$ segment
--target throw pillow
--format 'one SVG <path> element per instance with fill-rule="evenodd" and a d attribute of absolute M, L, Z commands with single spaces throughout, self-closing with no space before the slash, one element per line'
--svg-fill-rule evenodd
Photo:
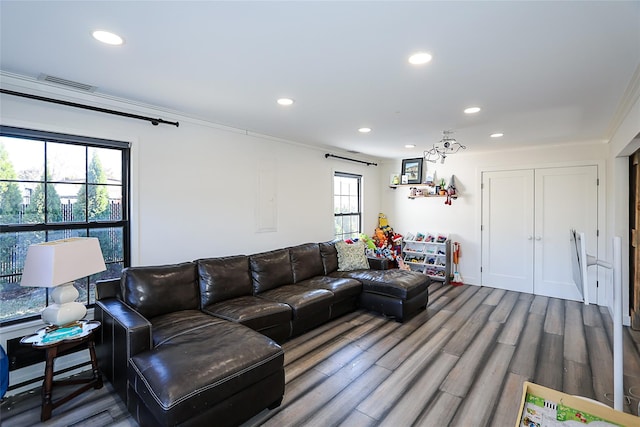
<path fill-rule="evenodd" d="M 348 271 L 364 269 L 368 269 L 369 267 L 368 261 L 365 252 L 365 247 L 363 242 L 359 241 L 349 244 L 343 241 L 339 241 L 335 243 L 338 257 L 338 271 Z"/>

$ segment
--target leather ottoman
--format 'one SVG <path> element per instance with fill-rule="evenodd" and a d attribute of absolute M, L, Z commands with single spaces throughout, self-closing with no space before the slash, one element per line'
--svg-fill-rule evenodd
<path fill-rule="evenodd" d="M 386 316 L 391 317 L 400 322 L 407 320 L 426 307 L 428 300 L 428 287 L 430 280 L 428 276 L 420 273 L 401 270 L 357 270 L 346 272 L 333 272 L 331 276 L 355 278 L 363 284 L 363 291 L 360 296 L 359 303 L 361 307 L 370 310 L 376 311 Z"/>
<path fill-rule="evenodd" d="M 230 426 L 240 424 L 266 407 L 275 407 L 280 404 L 284 391 L 284 355 L 282 349 L 273 340 L 245 326 L 203 314 L 189 313 L 196 318 L 189 328 L 181 327 L 181 331 L 171 332 L 171 325 L 176 319 L 164 319 L 166 330 L 161 342 L 157 342 L 155 348 L 131 357 L 128 373 L 129 379 L 129 410 L 143 426 L 203 425 Z"/>

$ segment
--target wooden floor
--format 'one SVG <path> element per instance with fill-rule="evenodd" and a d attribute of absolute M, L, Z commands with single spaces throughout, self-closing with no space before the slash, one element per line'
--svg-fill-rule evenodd
<path fill-rule="evenodd" d="M 286 390 L 283 404 L 277 409 L 262 412 L 247 422 L 244 426 L 372 426 L 514 426 L 524 380 L 528 380 L 556 389 L 598 400 L 612 407 L 612 337 L 610 316 L 606 310 L 593 305 L 585 306 L 581 303 L 475 286 L 445 287 L 432 284 L 428 309 L 402 325 L 371 312 L 357 311 L 285 343 Z M 103 389 L 89 392 L 55 410 L 52 420 L 40 425 L 57 426 L 136 426 L 120 400 L 112 394 L 108 383 Z M 628 396 L 624 410 L 636 415 L 640 396 L 640 332 L 625 329 L 625 391 Z M 40 396 L 37 391 L 30 396 L 21 396 L 8 399 L 2 404 L 2 427 L 38 425 Z"/>

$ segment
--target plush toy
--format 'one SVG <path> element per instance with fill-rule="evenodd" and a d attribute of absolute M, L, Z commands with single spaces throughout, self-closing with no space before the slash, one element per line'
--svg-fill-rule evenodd
<path fill-rule="evenodd" d="M 361 235 L 361 239 L 364 240 L 373 256 L 380 258 L 387 258 L 393 261 L 401 257 L 402 235 L 395 233 L 389 224 L 386 217 L 383 213 L 379 213 L 379 225 L 375 230 L 373 235 L 369 242 L 365 239 L 366 235 Z M 371 244 L 374 244 L 374 249 L 371 249 Z"/>
<path fill-rule="evenodd" d="M 378 223 L 379 228 L 384 228 L 389 226 L 387 218 L 385 214 L 381 213 L 379 213 L 378 221 L 379 225 Z"/>
<path fill-rule="evenodd" d="M 360 234 L 359 236 L 360 240 L 361 240 L 364 242 L 367 249 L 374 250 L 376 249 L 376 246 L 374 242 L 368 235 L 364 234 Z"/>
<path fill-rule="evenodd" d="M 382 247 L 386 245 L 386 237 L 384 231 L 379 227 L 375 229 L 374 239 L 377 247 Z"/>
<path fill-rule="evenodd" d="M 398 266 L 399 269 L 404 270 L 410 271 L 411 270 L 410 266 L 405 263 L 401 256 L 398 256 L 396 259 Z"/>
<path fill-rule="evenodd" d="M 455 180 L 453 174 L 450 180 L 449 185 L 446 190 L 446 195 L 447 197 L 444 204 L 451 205 L 452 200 L 458 199 L 457 198 L 457 193 L 455 185 Z"/>

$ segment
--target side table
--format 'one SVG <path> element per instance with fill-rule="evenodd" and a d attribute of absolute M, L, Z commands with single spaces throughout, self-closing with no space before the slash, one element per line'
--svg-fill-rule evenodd
<path fill-rule="evenodd" d="M 42 400 L 41 421 L 43 422 L 51 418 L 52 410 L 91 388 L 98 389 L 103 386 L 102 377 L 99 371 L 95 352 L 94 331 L 101 326 L 100 321 L 80 321 L 82 332 L 73 336 L 47 342 L 45 338 L 47 331 L 46 327 L 40 329 L 34 334 L 22 338 L 20 343 L 38 349 L 45 350 L 46 359 L 44 379 L 42 389 Z M 54 360 L 60 353 L 84 344 L 88 346 L 92 368 L 92 378 L 53 381 Z M 84 385 L 65 396 L 53 402 L 52 395 L 53 385 L 68 385 L 83 384 Z"/>

